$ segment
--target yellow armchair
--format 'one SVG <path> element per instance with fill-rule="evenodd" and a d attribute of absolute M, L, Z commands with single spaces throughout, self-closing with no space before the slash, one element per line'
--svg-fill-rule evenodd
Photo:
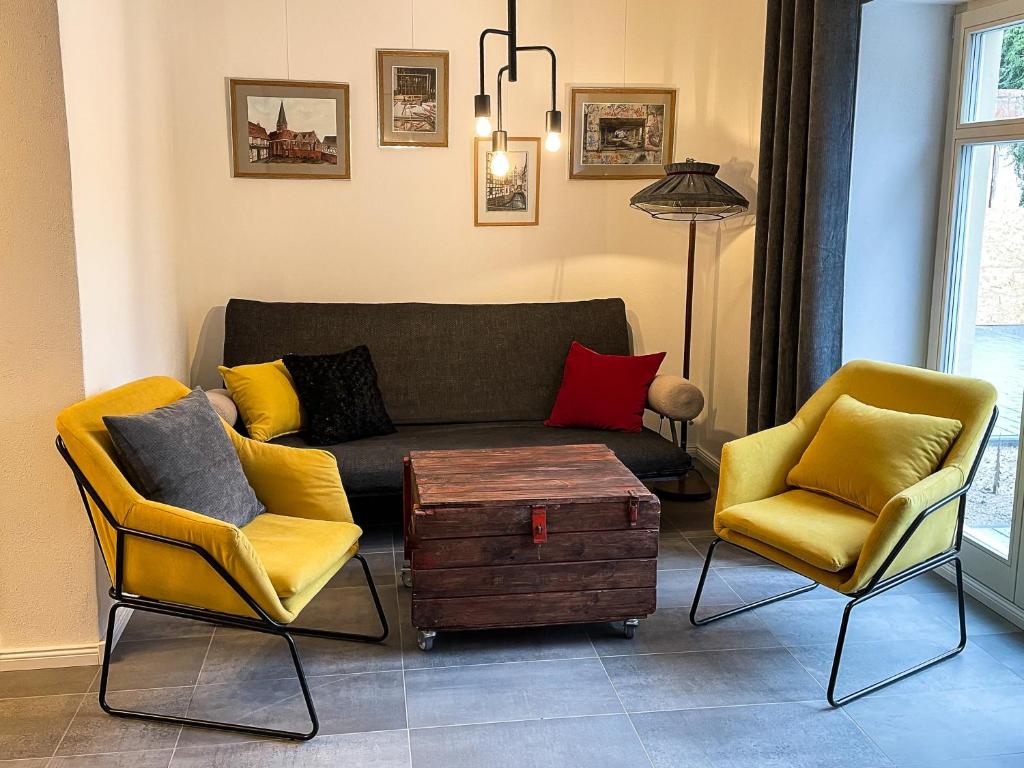
<path fill-rule="evenodd" d="M 714 524 L 716 538 L 709 549 L 691 608 L 690 621 L 699 626 L 805 592 L 821 585 L 850 597 L 840 627 L 827 696 L 836 707 L 959 653 L 967 642 L 960 554 L 966 498 L 996 418 L 996 390 L 987 382 L 904 366 L 861 360 L 846 364 L 815 393 L 789 423 L 727 443 L 723 449 Z M 939 469 L 891 498 L 876 515 L 825 495 L 791 487 L 786 480 L 816 434 L 829 408 L 844 393 L 872 406 L 908 413 L 921 413 L 959 420 L 962 427 Z M 915 667 L 840 698 L 835 691 L 850 616 L 854 606 L 948 562 L 954 564 L 957 580 L 961 634 L 959 646 Z M 805 586 L 715 615 L 698 618 L 698 608 L 706 577 L 718 544 L 724 540 L 810 579 Z"/>
<path fill-rule="evenodd" d="M 110 577 L 113 602 L 108 618 L 107 639 L 101 672 L 99 698 L 102 709 L 114 715 L 303 740 L 314 737 L 320 727 L 293 636 L 300 635 L 364 642 L 381 642 L 389 635 L 386 619 L 366 561 L 358 553 L 361 530 L 353 520 L 334 456 L 324 451 L 265 444 L 245 438 L 224 424 L 249 482 L 267 510 L 242 528 L 204 515 L 142 498 L 120 471 L 102 416 L 144 412 L 173 402 L 190 392 L 183 384 L 163 376 L 136 381 L 68 407 L 57 417 L 57 447 L 73 473 Z M 105 699 L 116 611 L 124 607 L 282 636 L 289 648 L 311 720 L 311 729 L 303 733 L 110 708 Z M 290 626 L 303 608 L 351 558 L 359 559 L 381 624 L 381 634 L 363 635 Z"/>

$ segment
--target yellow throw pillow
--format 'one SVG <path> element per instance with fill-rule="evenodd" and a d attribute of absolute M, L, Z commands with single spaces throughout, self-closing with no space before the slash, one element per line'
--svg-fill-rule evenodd
<path fill-rule="evenodd" d="M 891 498 L 936 471 L 962 428 L 959 420 L 921 414 L 906 413 L 874 407 L 843 394 L 828 410 L 817 432 L 798 463 L 789 473 L 787 480 L 789 485 L 826 494 L 878 515 Z"/>
<path fill-rule="evenodd" d="M 252 438 L 262 442 L 299 431 L 303 421 L 300 403 L 290 375 L 281 359 L 268 363 L 243 365 L 230 368 L 222 366 L 218 368 Z"/>

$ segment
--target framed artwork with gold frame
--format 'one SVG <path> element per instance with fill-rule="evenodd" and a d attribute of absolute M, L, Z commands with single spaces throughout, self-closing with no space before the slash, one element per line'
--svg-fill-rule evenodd
<path fill-rule="evenodd" d="M 345 83 L 279 80 L 229 79 L 233 176 L 246 178 L 335 179 L 350 179 L 349 85 Z"/>
<path fill-rule="evenodd" d="M 430 147 L 448 147 L 448 109 L 449 55 L 448 51 L 392 49 L 377 49 L 377 68 L 378 136 L 379 146 Z"/>
<path fill-rule="evenodd" d="M 474 226 L 536 226 L 539 222 L 539 213 L 541 141 L 539 137 L 511 137 L 507 139 L 508 172 L 500 178 L 491 172 L 491 138 L 476 138 L 474 144 Z"/>
<path fill-rule="evenodd" d="M 627 87 L 572 87 L 570 91 L 571 141 L 569 157 L 571 179 L 658 178 L 664 175 L 663 166 L 673 160 L 676 96 L 677 90 L 672 88 Z"/>

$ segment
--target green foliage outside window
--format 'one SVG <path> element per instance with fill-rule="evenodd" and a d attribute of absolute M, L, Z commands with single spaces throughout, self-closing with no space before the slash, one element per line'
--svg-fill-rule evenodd
<path fill-rule="evenodd" d="M 1024 25 L 1017 25 L 1004 30 L 998 84 L 999 89 L 1024 89 Z M 1020 205 L 1024 208 L 1024 142 L 1016 142 L 1011 145 L 1011 153 L 1015 175 L 1021 190 Z"/>

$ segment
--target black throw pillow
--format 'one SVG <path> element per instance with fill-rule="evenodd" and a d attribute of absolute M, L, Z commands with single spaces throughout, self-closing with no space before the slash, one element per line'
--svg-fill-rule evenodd
<path fill-rule="evenodd" d="M 104 416 L 103 420 L 128 479 L 140 494 L 148 499 L 182 508 L 242 527 L 266 509 L 257 498 L 245 475 L 237 454 L 220 418 L 213 409 L 205 393 L 198 389 L 172 403 L 145 413 L 122 416 Z"/>
<path fill-rule="evenodd" d="M 306 441 L 314 445 L 328 445 L 393 433 L 395 429 L 385 407 L 377 381 L 377 376 L 368 347 L 361 345 L 345 352 L 325 355 L 284 355 L 283 361 L 292 378 L 301 404 L 307 416 Z"/>

